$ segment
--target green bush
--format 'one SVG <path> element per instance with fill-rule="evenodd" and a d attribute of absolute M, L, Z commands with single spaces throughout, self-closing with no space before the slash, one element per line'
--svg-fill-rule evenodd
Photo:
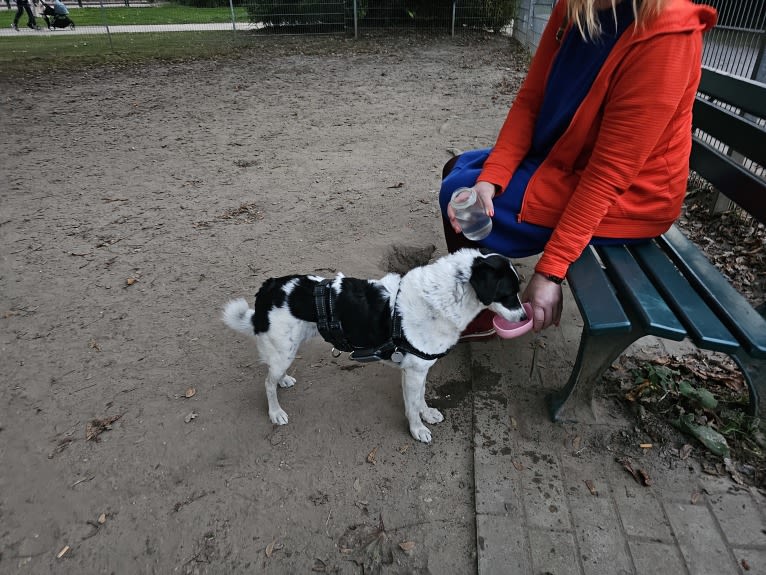
<path fill-rule="evenodd" d="M 458 6 L 461 10 L 458 14 L 466 19 L 466 24 L 481 27 L 490 30 L 495 33 L 499 33 L 502 29 L 511 23 L 516 14 L 517 6 L 517 0 L 479 0 L 462 5 L 458 1 Z"/>
<path fill-rule="evenodd" d="M 254 23 L 262 22 L 267 26 L 277 26 L 336 25 L 343 26 L 344 20 L 344 4 L 343 0 L 334 3 L 320 2 L 313 0 L 251 0 L 247 4 L 247 9 L 250 21 Z"/>
<path fill-rule="evenodd" d="M 229 0 L 173 0 L 173 3 L 184 6 L 199 8 L 206 8 L 229 7 Z M 245 4 L 245 0 L 232 0 L 234 6 L 241 6 Z"/>

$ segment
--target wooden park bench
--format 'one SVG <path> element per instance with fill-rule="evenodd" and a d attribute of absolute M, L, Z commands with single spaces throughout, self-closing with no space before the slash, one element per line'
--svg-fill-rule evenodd
<path fill-rule="evenodd" d="M 633 245 L 587 248 L 579 259 L 570 266 L 567 279 L 584 322 L 578 353 L 567 384 L 547 397 L 550 415 L 553 420 L 568 420 L 591 400 L 594 385 L 615 360 L 635 341 L 647 335 L 679 341 L 688 338 L 699 348 L 729 354 L 741 369 L 749 387 L 749 413 L 766 420 L 766 308 L 762 303 L 756 310 L 678 228 L 674 225 L 668 232 L 648 242 Z M 766 86 L 705 68 L 693 112 L 694 137 L 690 160 L 691 168 L 758 222 L 766 223 L 766 129 Z"/>

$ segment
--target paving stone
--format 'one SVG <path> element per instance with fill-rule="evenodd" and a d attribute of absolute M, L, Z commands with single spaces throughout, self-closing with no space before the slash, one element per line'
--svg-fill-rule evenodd
<path fill-rule="evenodd" d="M 577 552 L 572 532 L 555 532 L 547 530 L 530 529 L 529 534 L 529 539 L 533 570 L 534 574 L 548 573 L 558 575 L 581 575 L 581 571 L 577 557 Z"/>
<path fill-rule="evenodd" d="M 518 473 L 509 465 L 504 465 L 481 463 L 474 463 L 475 486 L 475 504 L 477 514 L 509 515 L 520 518 L 524 517 L 518 490 L 518 479 L 511 476 L 510 473 Z"/>
<path fill-rule="evenodd" d="M 669 518 L 685 561 L 691 575 L 724 575 L 737 572 L 737 567 L 733 561 L 726 547 L 725 543 L 711 514 L 706 505 L 695 505 L 675 503 L 667 503 L 664 507 Z"/>
<path fill-rule="evenodd" d="M 636 569 L 637 575 L 653 575 L 658 573 L 677 574 L 683 574 L 685 571 L 684 562 L 680 552 L 674 544 L 650 541 L 632 540 L 628 542 Z"/>
<path fill-rule="evenodd" d="M 565 530 L 571 527 L 568 508 L 559 466 L 557 461 L 551 455 L 539 452 L 527 451 L 518 458 L 523 467 L 523 471 L 519 474 L 521 482 L 521 495 L 528 524 L 533 527 Z"/>
<path fill-rule="evenodd" d="M 478 571 L 479 575 L 533 575 L 529 559 L 529 555 L 524 533 L 524 527 L 517 518 L 507 516 L 477 515 L 477 537 Z"/>
<path fill-rule="evenodd" d="M 747 492 L 714 495 L 710 497 L 710 502 L 713 508 L 715 516 L 725 534 L 726 539 L 731 546 L 747 546 L 766 545 L 766 526 L 754 501 Z"/>
<path fill-rule="evenodd" d="M 739 567 L 739 572 L 743 575 L 757 575 L 766 574 L 766 549 L 754 550 L 756 549 L 739 549 L 735 548 L 733 552 Z"/>
<path fill-rule="evenodd" d="M 617 515 L 609 498 L 600 496 L 589 496 L 587 497 L 570 497 L 569 502 L 572 512 L 584 571 L 585 575 L 612 575 L 633 573 L 632 565 L 627 550 L 627 545 L 620 526 Z"/>
<path fill-rule="evenodd" d="M 618 481 L 613 490 L 613 495 L 623 526 L 628 537 L 642 537 L 669 542 L 673 542 L 672 530 L 659 501 L 655 498 L 652 489 L 633 483 Z"/>

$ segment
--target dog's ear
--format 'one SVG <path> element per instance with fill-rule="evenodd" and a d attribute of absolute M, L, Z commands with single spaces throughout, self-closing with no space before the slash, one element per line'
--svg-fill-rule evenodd
<path fill-rule="evenodd" d="M 508 260 L 501 256 L 492 256 L 488 257 L 479 257 L 475 258 L 471 268 L 471 273 L 470 284 L 474 289 L 479 300 L 485 305 L 489 305 L 496 300 L 498 290 L 502 281 L 507 274 L 509 268 L 509 264 Z"/>

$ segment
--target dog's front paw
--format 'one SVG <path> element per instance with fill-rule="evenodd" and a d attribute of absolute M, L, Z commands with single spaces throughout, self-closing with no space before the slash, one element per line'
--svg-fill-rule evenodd
<path fill-rule="evenodd" d="M 282 388 L 287 388 L 291 387 L 296 384 L 296 379 L 291 376 L 285 374 L 279 382 L 279 386 Z"/>
<path fill-rule="evenodd" d="M 430 430 L 422 425 L 418 427 L 410 427 L 410 432 L 413 437 L 417 440 L 427 444 L 431 442 L 432 438 Z"/>
<path fill-rule="evenodd" d="M 441 422 L 445 419 L 443 416 L 438 410 L 434 408 L 426 407 L 421 413 L 421 417 L 426 423 L 433 424 Z"/>
<path fill-rule="evenodd" d="M 288 423 L 288 415 L 284 410 L 280 409 L 272 412 L 269 412 L 269 416 L 272 423 L 280 425 L 284 425 Z"/>

